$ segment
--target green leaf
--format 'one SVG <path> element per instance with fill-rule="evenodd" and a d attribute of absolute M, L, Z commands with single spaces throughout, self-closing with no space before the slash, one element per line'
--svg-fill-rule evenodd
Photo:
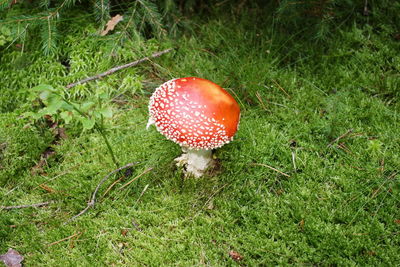
<path fill-rule="evenodd" d="M 106 108 L 102 108 L 99 112 L 106 118 L 112 118 L 113 114 L 113 111 L 111 107 L 104 107 Z"/>
<path fill-rule="evenodd" d="M 80 120 L 83 126 L 83 128 L 88 130 L 93 128 L 95 124 L 95 119 L 92 118 L 80 117 Z"/>
<path fill-rule="evenodd" d="M 74 107 L 70 104 L 66 103 L 68 102 L 63 101 L 63 103 L 61 107 L 60 108 L 64 110 L 70 111 L 74 110 Z"/>
<path fill-rule="evenodd" d="M 109 95 L 105 92 L 100 93 L 98 96 L 100 99 L 108 99 L 109 97 Z"/>
<path fill-rule="evenodd" d="M 51 112 L 53 114 L 57 113 L 62 106 L 65 102 L 59 97 L 58 96 L 50 98 L 49 102 L 47 107 L 50 113 Z"/>
<path fill-rule="evenodd" d="M 82 112 L 86 112 L 92 107 L 96 104 L 95 103 L 90 101 L 86 101 L 88 102 L 85 102 L 80 105 L 80 109 Z"/>
<path fill-rule="evenodd" d="M 47 90 L 43 90 L 45 91 L 41 91 L 39 94 L 39 98 L 44 101 L 45 101 L 50 97 L 51 93 L 51 91 Z"/>
<path fill-rule="evenodd" d="M 31 118 L 35 120 L 36 120 L 42 117 L 42 115 L 38 113 L 32 112 L 26 112 L 21 115 L 26 118 Z"/>
<path fill-rule="evenodd" d="M 46 107 L 42 109 L 37 112 L 37 118 L 40 118 L 44 116 L 45 115 L 53 115 L 57 112 L 54 112 L 47 107 Z"/>
<path fill-rule="evenodd" d="M 11 35 L 11 32 L 9 28 L 5 26 L 1 26 L 3 27 L 0 27 L 0 32 L 4 35 L 8 36 Z"/>
<path fill-rule="evenodd" d="M 45 91 L 53 91 L 54 93 L 55 89 L 50 85 L 46 84 L 41 84 L 39 85 L 34 87 L 29 90 L 36 91 L 40 91 L 38 92 Z"/>
<path fill-rule="evenodd" d="M 66 124 L 69 124 L 73 118 L 73 113 L 70 111 L 64 111 L 60 113 L 60 117 L 63 119 Z"/>

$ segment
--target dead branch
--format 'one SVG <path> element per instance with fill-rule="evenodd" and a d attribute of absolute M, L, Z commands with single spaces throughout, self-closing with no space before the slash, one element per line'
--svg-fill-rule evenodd
<path fill-rule="evenodd" d="M 76 233 L 72 235 L 57 241 L 51 243 L 47 245 L 49 247 L 60 243 L 64 241 L 68 240 L 77 236 L 81 234 L 81 232 L 77 232 L 79 233 Z"/>
<path fill-rule="evenodd" d="M 153 168 L 151 167 L 147 169 L 143 172 L 135 177 L 125 184 L 120 187 L 119 189 L 121 190 L 136 180 L 145 174 L 153 170 Z"/>
<path fill-rule="evenodd" d="M 271 81 L 285 94 L 288 98 L 292 98 L 291 97 L 286 91 L 277 81 L 273 80 Z"/>
<path fill-rule="evenodd" d="M 266 164 L 256 163 L 252 163 L 251 165 L 257 166 L 261 166 L 266 167 L 279 173 L 287 177 L 291 177 L 291 176 L 273 167 Z"/>
<path fill-rule="evenodd" d="M 114 170 L 106 175 L 99 183 L 96 187 L 95 190 L 92 195 L 91 199 L 88 203 L 86 207 L 80 212 L 76 215 L 71 218 L 66 222 L 63 224 L 66 224 L 71 221 L 84 214 L 89 208 L 94 207 L 96 200 L 96 196 L 99 189 L 104 182 L 112 175 L 119 172 L 124 169 L 131 167 L 139 163 L 140 162 L 136 162 L 127 164 L 126 165 Z"/>
<path fill-rule="evenodd" d="M 111 74 L 122 69 L 123 69 L 137 65 L 152 58 L 155 58 L 160 56 L 173 50 L 174 49 L 170 48 L 165 50 L 157 52 L 148 57 L 143 58 L 130 63 L 112 68 L 109 70 L 105 72 L 89 77 L 77 82 L 73 83 L 67 85 L 66 88 L 69 89 L 77 85 L 85 83 L 89 81 L 99 79 L 103 77 Z"/>
<path fill-rule="evenodd" d="M 46 202 L 38 203 L 25 205 L 13 206 L 0 206 L 0 210 L 5 210 L 18 209 L 22 208 L 37 207 L 41 207 L 46 206 L 54 202 L 55 201 L 50 201 Z"/>
<path fill-rule="evenodd" d="M 148 188 L 149 186 L 149 184 L 147 184 L 142 191 L 136 202 L 136 204 L 140 201 L 141 197 L 142 197 Z"/>
<path fill-rule="evenodd" d="M 348 131 L 335 139 L 326 146 L 329 147 L 333 145 L 335 143 L 341 139 L 345 137 L 354 131 L 352 130 L 354 129 L 349 129 Z"/>

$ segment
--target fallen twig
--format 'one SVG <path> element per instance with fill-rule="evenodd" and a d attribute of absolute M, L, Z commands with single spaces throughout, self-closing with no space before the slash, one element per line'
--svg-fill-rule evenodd
<path fill-rule="evenodd" d="M 329 147 L 333 145 L 335 143 L 341 139 L 345 137 L 354 131 L 352 130 L 354 129 L 349 129 L 348 131 L 335 139 L 326 146 Z"/>
<path fill-rule="evenodd" d="M 295 173 L 297 171 L 296 162 L 296 151 L 294 150 L 291 151 L 292 157 L 292 161 Z"/>
<path fill-rule="evenodd" d="M 285 94 L 288 98 L 292 98 L 291 97 L 286 91 L 277 81 L 273 80 L 271 81 Z"/>
<path fill-rule="evenodd" d="M 149 168 L 147 169 L 143 172 L 135 177 L 125 184 L 119 188 L 121 190 L 136 180 L 145 174 L 151 171 L 152 169 L 153 171 L 153 168 Z"/>
<path fill-rule="evenodd" d="M 53 177 L 48 179 L 31 190 L 35 190 L 42 186 L 43 185 L 50 182 L 51 181 L 52 181 L 64 175 L 69 173 L 72 170 L 80 166 L 74 166 L 61 173 Z"/>
<path fill-rule="evenodd" d="M 77 236 L 81 234 L 81 232 L 77 232 L 79 233 L 76 233 L 72 235 L 57 241 L 51 243 L 47 245 L 49 247 L 57 244 L 70 239 Z"/>
<path fill-rule="evenodd" d="M 275 171 L 287 177 L 291 177 L 291 176 L 277 169 L 266 164 L 257 163 L 253 163 L 250 165 L 261 166 L 266 167 Z"/>
<path fill-rule="evenodd" d="M 89 81 L 98 79 L 111 74 L 122 69 L 123 69 L 137 65 L 152 58 L 158 57 L 173 50 L 174 49 L 170 48 L 165 50 L 157 52 L 148 57 L 143 58 L 130 63 L 112 68 L 109 70 L 105 72 L 89 77 L 77 82 L 73 83 L 67 85 L 66 88 L 69 89 L 77 85 L 85 83 Z"/>
<path fill-rule="evenodd" d="M 41 207 L 46 206 L 54 202 L 55 201 L 49 201 L 47 202 L 38 203 L 32 204 L 23 205 L 13 206 L 0 206 L 0 210 L 5 210 L 18 209 L 22 208 L 37 207 Z"/>
<path fill-rule="evenodd" d="M 268 109 L 266 105 L 265 105 L 263 100 L 259 92 L 257 91 L 255 94 L 255 95 L 260 103 L 263 110 L 267 111 L 271 113 L 271 110 Z"/>
<path fill-rule="evenodd" d="M 139 163 L 137 162 L 133 162 L 135 163 L 130 163 L 115 170 L 114 170 L 108 174 L 100 181 L 92 195 L 91 199 L 88 203 L 86 207 L 80 212 L 76 215 L 71 218 L 66 222 L 63 224 L 66 224 L 71 221 L 84 214 L 89 208 L 94 207 L 96 200 L 96 195 L 99 189 L 104 182 L 112 175 L 122 170 L 133 166 Z"/>
<path fill-rule="evenodd" d="M 149 184 L 147 184 L 142 191 L 136 202 L 136 205 L 140 200 L 141 198 L 144 194 L 149 186 Z"/>
<path fill-rule="evenodd" d="M 108 193 L 117 183 L 121 181 L 124 177 L 123 176 L 113 182 L 106 190 L 103 194 L 102 197 L 105 197 Z"/>

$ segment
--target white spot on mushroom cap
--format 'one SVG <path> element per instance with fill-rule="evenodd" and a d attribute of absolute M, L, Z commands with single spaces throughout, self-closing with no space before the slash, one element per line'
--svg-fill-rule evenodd
<path fill-rule="evenodd" d="M 177 79 L 173 79 L 165 83 L 158 87 L 150 98 L 149 109 L 150 117 L 154 122 L 158 131 L 171 140 L 181 145 L 187 146 L 193 149 L 212 149 L 220 147 L 232 140 L 232 137 L 228 136 L 224 125 L 213 118 L 208 117 L 204 114 L 208 105 L 198 103 L 190 99 L 190 94 L 178 92 L 183 88 L 176 84 Z M 184 82 L 188 79 L 179 79 L 180 82 Z"/>

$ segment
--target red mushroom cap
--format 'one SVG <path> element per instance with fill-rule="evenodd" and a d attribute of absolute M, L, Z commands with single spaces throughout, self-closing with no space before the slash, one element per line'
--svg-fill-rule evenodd
<path fill-rule="evenodd" d="M 168 81 L 157 88 L 151 97 L 149 106 L 150 120 L 154 122 L 159 132 L 171 140 L 183 146 L 195 149 L 212 149 L 220 147 L 231 141 L 237 130 L 240 116 L 240 109 L 238 104 L 230 94 L 218 85 L 208 80 L 194 77 L 187 77 Z"/>

